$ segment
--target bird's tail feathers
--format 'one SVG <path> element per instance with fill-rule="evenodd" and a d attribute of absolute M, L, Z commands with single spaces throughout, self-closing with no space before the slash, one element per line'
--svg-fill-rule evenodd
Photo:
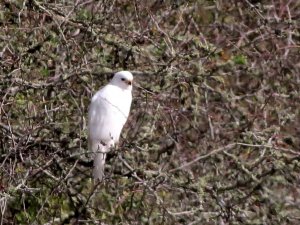
<path fill-rule="evenodd" d="M 102 181 L 102 180 L 104 176 L 104 169 L 105 165 L 106 153 L 96 153 L 95 156 L 94 161 L 93 176 L 95 180 L 97 180 Z"/>
<path fill-rule="evenodd" d="M 95 180 L 97 180 L 102 181 L 102 180 L 104 176 L 104 170 L 105 164 L 106 154 L 109 150 L 109 146 L 105 145 L 102 145 L 102 144 L 98 142 L 95 142 L 90 145 L 91 149 L 94 153 L 93 173 L 93 176 Z"/>

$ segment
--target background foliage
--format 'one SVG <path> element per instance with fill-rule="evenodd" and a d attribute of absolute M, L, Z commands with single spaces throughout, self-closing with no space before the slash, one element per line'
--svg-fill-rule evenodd
<path fill-rule="evenodd" d="M 300 53 L 300 2 L 296 0 L 270 0 L 216 1 L 204 0 L 174 1 L 82 0 L 72 1 L 2 0 L 0 4 L 0 88 L 0 126 L 1 130 L 0 149 L 0 202 L 1 224 L 218 224 L 300 224 L 300 177 L 300 100 Z M 134 98 L 130 118 L 123 132 L 119 147 L 112 152 L 107 162 L 105 182 L 94 186 L 91 180 L 92 163 L 87 150 L 86 114 L 91 96 L 108 81 L 113 73 L 124 69 L 132 71 L 135 76 Z"/>

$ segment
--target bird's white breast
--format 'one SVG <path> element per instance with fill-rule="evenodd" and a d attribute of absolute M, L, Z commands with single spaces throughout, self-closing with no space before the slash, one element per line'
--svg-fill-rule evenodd
<path fill-rule="evenodd" d="M 91 139 L 101 141 L 105 143 L 111 142 L 113 139 L 113 143 L 117 142 L 119 138 L 122 129 L 126 121 L 129 114 L 132 99 L 131 90 L 124 90 L 114 85 L 108 84 L 93 96 L 89 111 L 89 134 Z"/>

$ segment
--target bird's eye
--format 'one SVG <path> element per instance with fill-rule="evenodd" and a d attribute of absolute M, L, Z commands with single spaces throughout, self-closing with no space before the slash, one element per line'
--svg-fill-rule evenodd
<path fill-rule="evenodd" d="M 122 81 L 125 81 L 125 78 L 121 78 Z"/>

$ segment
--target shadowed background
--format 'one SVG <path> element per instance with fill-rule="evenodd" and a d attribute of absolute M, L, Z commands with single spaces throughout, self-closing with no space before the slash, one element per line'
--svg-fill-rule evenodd
<path fill-rule="evenodd" d="M 299 200 L 300 117 L 299 98 L 300 76 L 299 31 L 300 3 L 296 1 L 220 1 L 129 1 L 125 0 L 107 1 L 80 0 L 74 1 L 4 1 L 0 5 L 0 136 L 0 196 L 1 224 L 78 224 L 82 223 L 125 224 L 299 224 L 300 205 Z M 93 188 L 91 181 L 92 163 L 87 148 L 87 132 L 86 125 L 87 111 L 91 96 L 119 70 L 130 70 L 135 75 L 132 110 L 117 147 L 108 157 L 105 182 Z"/>

